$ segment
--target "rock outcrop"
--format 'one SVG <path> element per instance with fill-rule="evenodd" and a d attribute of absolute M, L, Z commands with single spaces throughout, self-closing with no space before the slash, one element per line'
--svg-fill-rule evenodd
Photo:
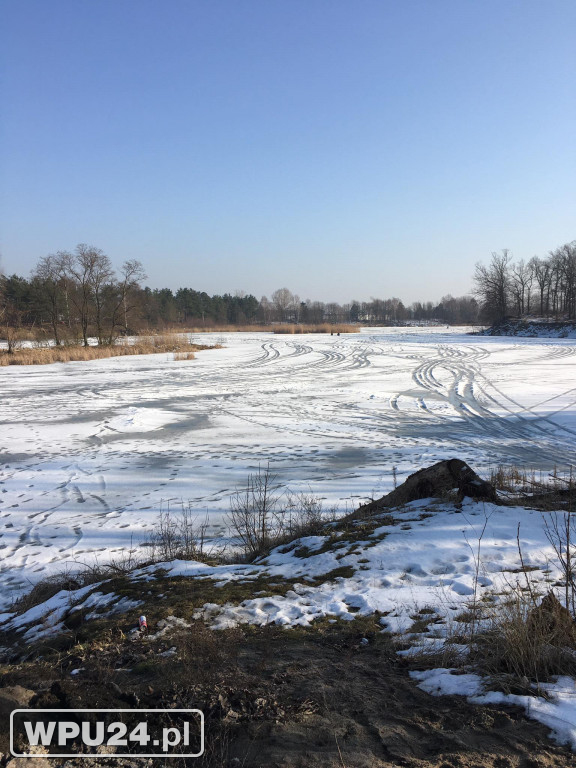
<path fill-rule="evenodd" d="M 362 506 L 356 511 L 362 513 L 368 513 L 387 508 L 397 507 L 415 500 L 432 497 L 439 497 L 448 492 L 456 490 L 460 500 L 466 497 L 498 503 L 499 501 L 495 488 L 489 483 L 478 476 L 464 461 L 456 459 L 442 461 L 412 474 L 395 490 L 379 499 Z"/>

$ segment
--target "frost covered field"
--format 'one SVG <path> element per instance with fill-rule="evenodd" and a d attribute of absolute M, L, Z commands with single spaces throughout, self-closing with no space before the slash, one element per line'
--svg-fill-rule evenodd
<path fill-rule="evenodd" d="M 497 463 L 518 463 L 544 469 L 576 463 L 576 341 L 467 336 L 456 329 L 367 329 L 353 336 L 277 336 L 267 333 L 225 335 L 225 349 L 199 352 L 195 361 L 177 361 L 169 354 L 33 367 L 0 367 L 0 543 L 2 558 L 0 588 L 4 606 L 17 592 L 66 563 L 87 562 L 145 539 L 162 509 L 190 501 L 201 518 L 208 514 L 211 536 L 223 537 L 230 495 L 245 482 L 248 474 L 269 461 L 282 486 L 313 492 L 344 511 L 373 496 L 378 497 L 393 488 L 393 466 L 400 482 L 407 474 L 443 458 L 460 457 L 480 472 Z"/>

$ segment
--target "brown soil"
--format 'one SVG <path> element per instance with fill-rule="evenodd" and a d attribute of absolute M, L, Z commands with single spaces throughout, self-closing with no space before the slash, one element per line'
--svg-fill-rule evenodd
<path fill-rule="evenodd" d="M 509 707 L 468 705 L 463 697 L 433 697 L 421 691 L 409 677 L 409 664 L 397 655 L 388 638 L 379 633 L 375 618 L 333 623 L 323 622 L 311 630 L 269 628 L 213 632 L 200 625 L 158 641 L 131 643 L 121 636 L 105 645 L 60 656 L 58 667 L 46 659 L 3 668 L 2 686 L 19 684 L 38 691 L 31 707 L 201 707 L 207 720 L 207 750 L 204 759 L 109 759 L 50 760 L 45 766 L 75 768 L 110 766 L 208 766 L 256 768 L 292 767 L 353 768 L 404 766 L 411 768 L 538 768 L 574 766 L 574 754 L 549 739 L 547 728 L 525 718 L 519 709 Z M 159 657 L 158 653 L 176 645 L 177 657 Z M 2 724 L 0 749 L 6 751 L 6 723 Z M 80 665 L 85 670 L 74 678 L 69 671 Z"/>

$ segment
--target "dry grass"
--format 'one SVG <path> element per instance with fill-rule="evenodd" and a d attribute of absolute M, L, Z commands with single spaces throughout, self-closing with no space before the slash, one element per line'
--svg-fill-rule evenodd
<path fill-rule="evenodd" d="M 332 324 L 328 323 L 310 324 L 274 324 L 230 325 L 207 325 L 199 327 L 186 327 L 186 329 L 171 327 L 171 331 L 182 333 L 213 333 L 217 332 L 224 333 L 251 332 L 271 332 L 277 334 L 331 333 L 355 333 L 359 332 L 359 326 L 348 324 Z"/>
<path fill-rule="evenodd" d="M 355 333 L 359 332 L 359 327 L 347 324 L 335 324 L 323 323 L 318 325 L 302 324 L 280 325 L 274 326 L 273 331 L 276 334 L 296 334 L 319 333 Z"/>
<path fill-rule="evenodd" d="M 488 481 L 494 486 L 497 491 L 508 493 L 530 494 L 535 493 L 552 492 L 561 487 L 564 481 L 562 472 L 556 468 L 551 472 L 509 464 L 500 464 L 490 468 Z"/>
<path fill-rule="evenodd" d="M 521 467 L 514 465 L 505 465 L 501 464 L 490 469 L 489 482 L 499 491 L 527 493 L 552 493 L 569 488 L 574 484 L 569 469 L 563 469 L 556 467 L 551 471 L 536 470 L 532 468 Z"/>
<path fill-rule="evenodd" d="M 429 669 L 449 666 L 470 669 L 490 679 L 490 687 L 508 693 L 535 695 L 539 685 L 558 675 L 573 676 L 576 672 L 576 622 L 567 609 L 550 593 L 543 596 L 538 582 L 527 572 L 525 578 L 509 586 L 506 593 L 481 605 L 472 603 L 468 610 L 451 619 L 447 619 L 442 633 L 444 641 L 433 647 L 426 645 L 414 647 L 407 660 L 417 669 Z M 425 632 L 434 616 L 414 614 L 411 632 Z M 463 653 L 463 646 L 467 646 L 469 653 Z"/>
<path fill-rule="evenodd" d="M 534 593 L 530 595 L 519 589 L 513 589 L 507 599 L 493 606 L 488 629 L 477 636 L 472 646 L 472 657 L 481 671 L 493 677 L 500 687 L 546 681 L 555 675 L 573 675 L 576 671 L 576 624 L 568 611 L 555 600 L 551 603 L 552 609 L 546 607 L 550 597 L 539 600 Z"/>
<path fill-rule="evenodd" d="M 489 481 L 497 490 L 502 491 L 514 492 L 524 490 L 528 490 L 529 481 L 535 481 L 535 474 L 533 471 L 529 473 L 525 468 L 512 465 L 501 465 L 491 468 L 490 473 Z"/>
<path fill-rule="evenodd" d="M 532 468 L 526 468 L 513 465 L 499 465 L 490 469 L 489 481 L 508 504 L 520 504 L 545 511 L 572 510 L 576 496 L 576 485 L 572 471 L 569 467 L 563 469 L 556 467 L 551 471 L 536 470 Z"/>
<path fill-rule="evenodd" d="M 39 328 L 24 328 L 4 327 L 1 332 L 5 337 L 9 331 L 12 338 L 16 343 L 27 342 L 37 342 L 39 338 L 43 338 L 45 334 L 43 330 Z"/>
<path fill-rule="evenodd" d="M 269 331 L 270 327 L 262 324 L 240 325 L 228 325 L 224 324 L 218 325 L 207 324 L 200 326 L 188 326 L 184 327 L 176 326 L 167 326 L 165 330 L 171 333 L 227 333 L 250 332 L 258 332 Z"/>
<path fill-rule="evenodd" d="M 38 365 L 76 361 L 88 361 L 128 355 L 138 355 L 162 353 L 174 353 L 175 359 L 184 360 L 194 359 L 194 351 L 205 349 L 221 348 L 220 345 L 205 345 L 191 344 L 186 337 L 180 334 L 167 334 L 159 336 L 140 337 L 133 345 L 124 341 L 108 346 L 66 346 L 18 349 L 10 353 L 6 351 L 0 351 L 0 366 L 15 365 Z"/>

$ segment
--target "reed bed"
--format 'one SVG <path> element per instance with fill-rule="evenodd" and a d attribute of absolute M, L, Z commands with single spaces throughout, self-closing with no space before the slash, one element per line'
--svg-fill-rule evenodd
<path fill-rule="evenodd" d="M 309 324 L 287 324 L 272 323 L 270 324 L 236 325 L 228 325 L 193 327 L 186 327 L 185 329 L 171 328 L 171 332 L 188 333 L 229 333 L 246 332 L 259 333 L 266 332 L 278 334 L 328 333 L 359 333 L 360 326 L 349 324 L 333 324 L 329 323 Z"/>
<path fill-rule="evenodd" d="M 359 326 L 347 324 L 337 324 L 323 323 L 318 325 L 306 324 L 302 324 L 282 325 L 274 326 L 273 331 L 276 334 L 297 334 L 320 333 L 359 333 Z"/>
<path fill-rule="evenodd" d="M 206 324 L 201 326 L 188 326 L 184 327 L 174 326 L 169 327 L 169 332 L 180 333 L 228 333 L 251 332 L 253 333 L 271 331 L 271 327 L 263 324 L 239 325 L 210 325 Z"/>
<path fill-rule="evenodd" d="M 178 334 L 166 334 L 160 336 L 140 337 L 133 344 L 123 340 L 112 345 L 94 346 L 61 346 L 17 349 L 10 353 L 6 351 L 0 351 L 0 366 L 17 365 L 40 365 L 54 363 L 62 363 L 76 361 L 86 361 L 130 355 L 138 355 L 164 353 L 174 353 L 175 359 L 184 360 L 194 359 L 194 352 L 205 349 L 221 348 L 221 345 L 206 345 L 190 343 L 185 336 Z"/>

